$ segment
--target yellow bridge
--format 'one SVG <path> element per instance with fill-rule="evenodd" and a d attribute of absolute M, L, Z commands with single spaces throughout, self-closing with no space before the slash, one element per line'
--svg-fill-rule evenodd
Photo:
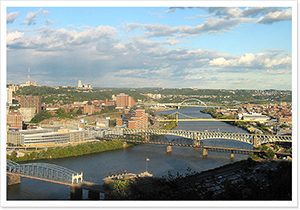
<path fill-rule="evenodd" d="M 238 122 L 236 121 L 247 122 L 261 122 L 265 120 L 247 120 L 231 119 L 207 119 L 197 118 L 186 115 L 179 112 L 175 112 L 169 115 L 174 115 L 177 117 L 174 119 L 168 119 L 156 120 L 160 122 L 177 121 L 175 122 L 182 121 L 225 121 L 223 122 L 230 121 L 234 121 Z M 179 119 L 178 117 L 179 115 L 186 116 L 184 117 L 189 117 L 189 119 Z"/>
<path fill-rule="evenodd" d="M 195 118 L 197 119 L 173 119 L 159 120 L 157 120 L 162 122 L 173 121 L 237 121 L 248 122 L 263 121 L 261 120 L 245 120 L 229 119 L 199 119 Z"/>

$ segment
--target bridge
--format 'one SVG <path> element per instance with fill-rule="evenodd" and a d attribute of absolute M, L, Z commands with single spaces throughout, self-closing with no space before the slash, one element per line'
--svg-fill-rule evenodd
<path fill-rule="evenodd" d="M 121 136 L 121 137 L 133 135 L 140 136 L 148 140 L 151 136 L 170 135 L 175 136 L 182 137 L 186 139 L 192 139 L 191 144 L 196 146 L 201 144 L 201 141 L 205 140 L 214 139 L 223 139 L 234 140 L 242 142 L 252 144 L 255 148 L 263 144 L 281 142 L 287 143 L 292 143 L 292 136 L 282 135 L 264 135 L 256 134 L 242 133 L 220 132 L 197 131 L 183 130 L 173 130 L 151 129 L 137 129 L 121 128 L 118 128 L 106 131 L 105 130 L 105 135 L 110 135 Z"/>
<path fill-rule="evenodd" d="M 198 131 L 176 130 L 169 130 L 147 129 L 138 129 L 121 128 L 117 129 L 106 131 L 103 137 L 112 138 L 117 138 L 125 143 L 127 142 L 144 143 L 154 144 L 167 145 L 167 152 L 172 151 L 171 146 L 179 146 L 199 148 L 203 148 L 203 155 L 206 156 L 208 150 L 215 151 L 225 151 L 233 153 L 244 153 L 241 151 L 252 152 L 259 150 L 252 150 L 246 151 L 246 149 L 237 150 L 236 148 L 212 147 L 206 146 L 203 142 L 203 140 L 216 139 L 224 139 L 233 140 L 246 143 L 251 144 L 256 148 L 263 144 L 274 143 L 292 143 L 292 136 L 274 135 L 263 135 L 243 133 L 217 132 Z M 164 136 L 169 135 L 178 137 L 171 140 Z"/>
<path fill-rule="evenodd" d="M 218 119 L 214 118 L 210 119 L 206 119 L 193 117 L 183 114 L 179 112 L 175 112 L 173 113 L 168 115 L 172 115 L 175 116 L 175 119 L 168 119 L 156 120 L 160 122 L 165 122 L 176 121 L 174 122 L 183 121 L 218 121 L 229 122 L 234 121 L 239 122 L 237 121 L 248 122 L 261 122 L 266 120 L 246 120 L 230 119 Z M 179 115 L 182 116 L 187 117 L 189 118 L 179 119 Z"/>
<path fill-rule="evenodd" d="M 45 163 L 37 163 L 19 164 L 10 160 L 7 160 L 6 169 L 6 173 L 8 177 L 8 185 L 18 184 L 21 183 L 21 177 L 23 177 L 55 183 L 68 186 L 71 188 L 70 195 L 70 199 L 75 200 L 82 199 L 82 189 L 90 191 L 88 194 L 89 198 L 94 200 L 100 199 L 100 193 L 104 193 L 104 191 L 100 185 L 95 183 L 83 181 L 83 173 L 81 172 L 80 174 L 74 171 L 64 167 L 53 164 Z"/>
<path fill-rule="evenodd" d="M 203 107 L 207 108 L 208 107 L 207 104 L 206 104 L 200 100 L 196 98 L 189 98 L 179 103 L 165 103 L 161 104 L 164 106 L 175 107 L 178 109 L 180 109 L 180 107 Z M 195 103 L 190 103 L 193 102 Z"/>

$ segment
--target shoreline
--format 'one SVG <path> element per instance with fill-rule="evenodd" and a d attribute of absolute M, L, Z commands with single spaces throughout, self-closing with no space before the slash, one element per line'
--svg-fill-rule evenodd
<path fill-rule="evenodd" d="M 225 121 L 223 122 L 226 123 L 230 125 L 236 126 L 243 129 L 244 130 L 251 134 L 252 132 L 248 129 L 247 125 L 244 125 L 240 123 L 235 122 L 231 122 Z M 211 109 L 207 111 L 202 111 L 204 110 L 206 109 L 204 109 L 199 111 L 202 113 L 209 114 L 211 116 L 216 119 L 221 119 L 223 118 L 219 118 L 216 116 L 216 112 L 212 112 L 212 110 Z M 243 122 L 246 123 L 248 122 Z"/>
<path fill-rule="evenodd" d="M 113 140 L 111 141 L 88 142 L 87 143 L 75 145 L 75 146 L 70 145 L 68 146 L 59 146 L 50 148 L 47 150 L 42 150 L 38 152 L 33 151 L 28 156 L 27 152 L 23 157 L 16 157 L 16 155 L 7 155 L 7 159 L 18 163 L 19 162 L 25 162 L 41 160 L 53 159 L 57 159 L 73 157 L 85 155 L 99 153 L 103 152 L 116 150 L 124 148 L 123 146 L 123 142 L 118 140 Z M 133 146 L 133 144 L 127 144 L 126 148 L 127 147 Z"/>

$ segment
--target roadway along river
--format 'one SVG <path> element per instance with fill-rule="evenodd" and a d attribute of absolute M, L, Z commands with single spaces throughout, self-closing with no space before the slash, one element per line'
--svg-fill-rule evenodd
<path fill-rule="evenodd" d="M 208 157 L 202 157 L 202 150 L 182 147 L 172 147 L 172 153 L 166 154 L 166 146 L 160 145 L 140 145 L 119 150 L 87 155 L 83 156 L 51 160 L 43 160 L 39 161 L 63 166 L 78 172 L 84 172 L 84 180 L 99 183 L 103 183 L 103 179 L 111 172 L 126 170 L 129 172 L 140 173 L 146 171 L 146 158 L 151 159 L 148 163 L 148 171 L 157 177 L 167 175 L 169 170 L 173 174 L 179 173 L 186 174 L 188 167 L 197 172 L 203 171 L 224 165 L 234 161 L 238 161 L 247 158 L 247 156 L 235 154 L 234 160 L 230 160 L 230 153 L 219 153 L 209 152 Z M 69 200 L 70 196 L 70 189 L 66 186 L 26 178 L 22 178 L 20 184 L 7 187 L 7 200 Z M 230 125 L 223 122 L 205 122 L 179 122 L 179 126 L 174 129 L 186 130 L 213 131 L 245 133 L 248 131 Z M 249 144 L 226 140 L 204 141 L 205 145 L 218 145 L 222 144 L 223 146 L 241 148 L 253 148 Z M 200 113 L 198 108 L 186 108 L 178 111 L 184 114 L 198 118 L 211 118 L 211 115 Z M 83 198 L 87 200 L 87 191 L 83 190 Z M 171 114 L 177 110 L 170 111 L 158 112 Z"/>

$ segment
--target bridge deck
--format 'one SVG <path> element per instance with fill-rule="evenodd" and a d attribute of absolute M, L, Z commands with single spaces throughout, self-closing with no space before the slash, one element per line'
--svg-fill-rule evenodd
<path fill-rule="evenodd" d="M 31 176 L 18 173 L 5 172 L 9 175 L 18 176 L 27 178 L 39 180 L 54 183 L 64 185 L 76 188 L 78 188 L 86 190 L 90 190 L 96 192 L 105 193 L 105 192 L 101 185 L 100 185 L 96 183 L 88 182 L 84 181 L 80 183 L 76 184 L 74 184 L 66 182 L 55 180 L 48 179 L 44 178 L 36 177 Z"/>

